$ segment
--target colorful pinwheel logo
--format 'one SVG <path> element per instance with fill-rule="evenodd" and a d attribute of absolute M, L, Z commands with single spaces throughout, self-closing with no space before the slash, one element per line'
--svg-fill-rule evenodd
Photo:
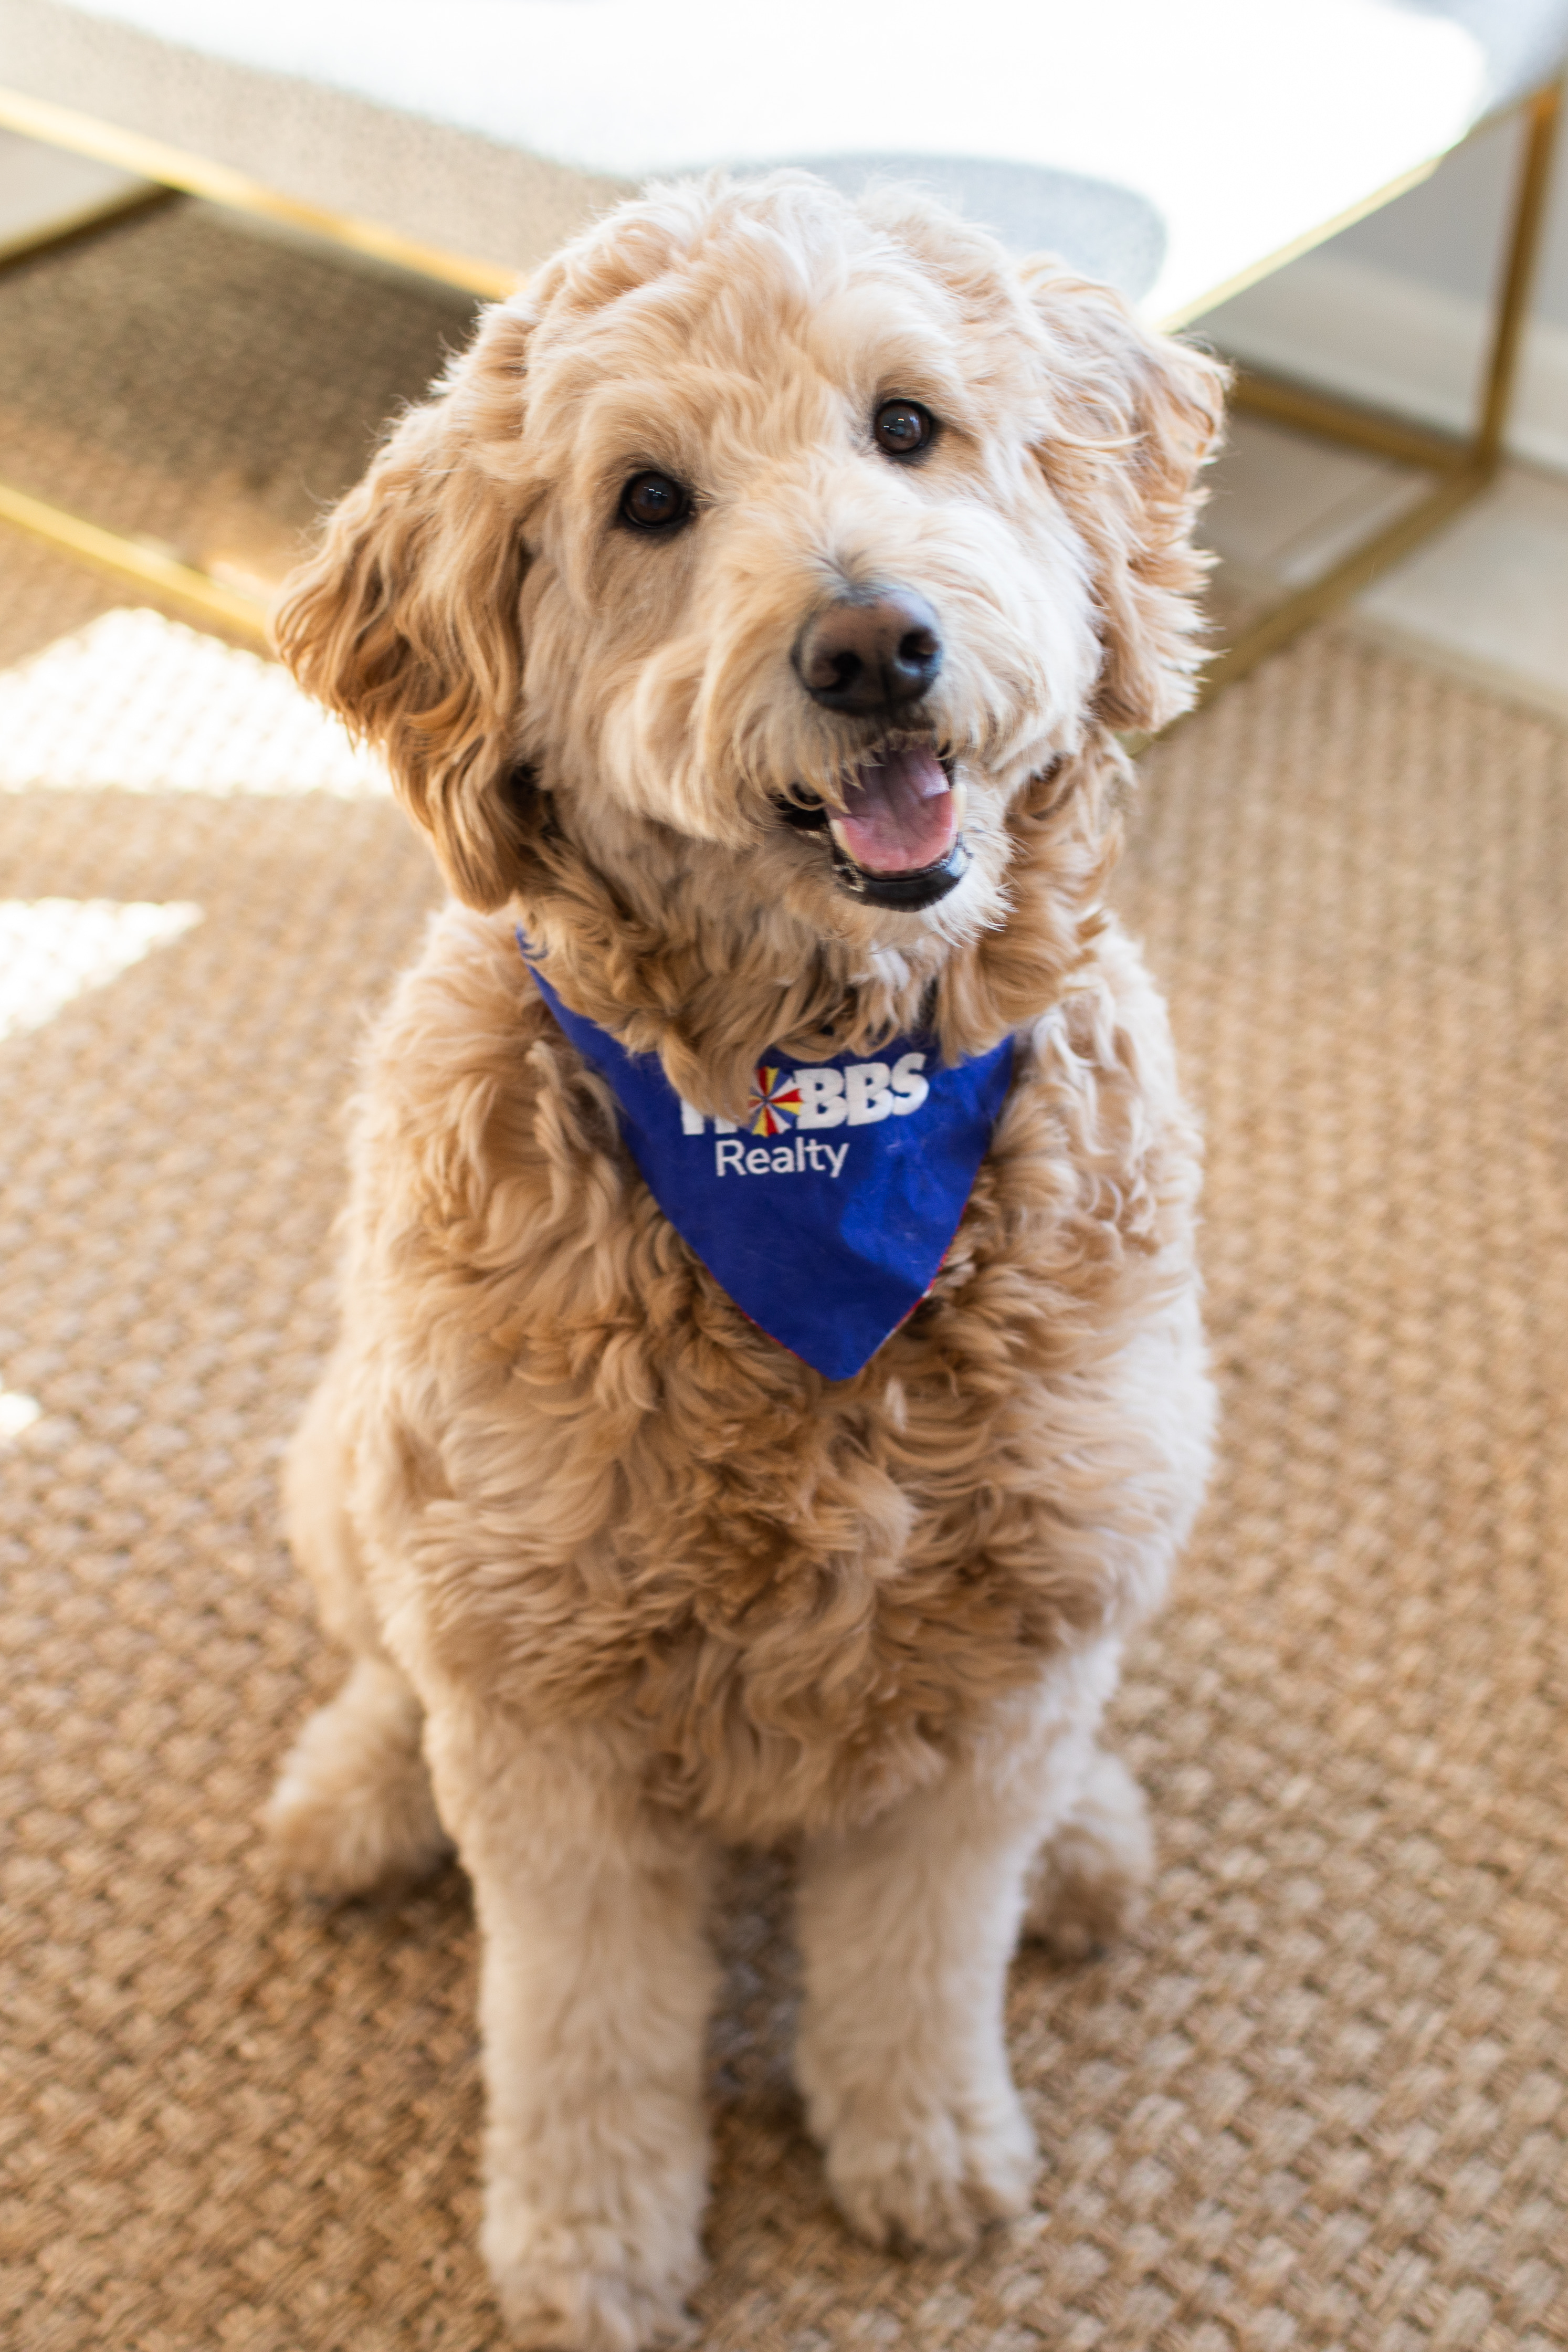
<path fill-rule="evenodd" d="M 757 1072 L 757 1086 L 747 1100 L 747 1112 L 752 1134 L 769 1139 L 788 1130 L 788 1114 L 797 1113 L 802 1106 L 800 1093 L 792 1081 L 783 1083 L 784 1076 L 779 1069 L 758 1066 Z"/>

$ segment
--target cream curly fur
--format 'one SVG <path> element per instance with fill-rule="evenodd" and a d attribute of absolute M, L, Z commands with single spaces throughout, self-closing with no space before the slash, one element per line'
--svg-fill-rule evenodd
<path fill-rule="evenodd" d="M 1129 776 L 1111 730 L 1159 726 L 1191 690 L 1194 478 L 1218 425 L 1220 373 L 1051 261 L 1016 271 L 988 236 L 897 187 L 848 205 L 806 174 L 664 187 L 612 215 L 501 307 L 336 513 L 281 613 L 279 644 L 304 684 L 382 745 L 455 892 L 374 1034 L 356 1122 L 342 1342 L 295 1452 L 289 1523 L 354 1673 L 296 1747 L 270 1809 L 283 1856 L 328 1892 L 432 1864 L 450 1832 L 476 1888 L 489 2108 L 485 2252 L 518 2341 L 624 2352 L 678 2329 L 706 2193 L 700 2048 L 714 1979 L 702 1924 L 711 1858 L 721 1841 L 795 1841 L 806 1988 L 798 2074 L 842 2210 L 872 2238 L 950 2245 L 1028 2201 L 1035 2157 L 1001 2039 L 1004 1973 L 1022 1921 L 1071 1945 L 1115 1927 L 1150 1867 L 1139 1793 L 1094 1738 L 1125 1633 L 1157 1602 L 1204 1486 L 1211 1424 L 1191 1245 L 1198 1161 L 1157 993 L 1101 902 Z M 662 1217 L 618 1141 L 613 1104 L 547 1012 L 514 942 L 521 921 L 562 993 L 710 1111 L 735 1110 L 763 1047 L 821 1059 L 925 1024 L 954 1057 L 1016 1038 L 1011 1095 L 931 1297 L 853 1380 L 828 1381 L 750 1326 Z M 780 823 L 775 795 L 804 784 L 832 803 L 875 731 L 809 700 L 789 663 L 802 621 L 848 584 L 913 586 L 939 614 L 947 658 L 920 719 L 967 784 L 972 867 L 929 913 L 883 913 L 843 894 L 817 839 Z M 692 486 L 696 520 L 658 543 L 614 525 L 622 484 L 647 467 Z M 929 464 L 893 465 L 868 431 L 879 401 L 920 400 L 944 427 Z"/>

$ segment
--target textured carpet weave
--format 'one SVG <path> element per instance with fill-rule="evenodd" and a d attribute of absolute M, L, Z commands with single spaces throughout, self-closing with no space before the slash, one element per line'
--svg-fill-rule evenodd
<path fill-rule="evenodd" d="M 1013 1977 L 1010 2042 L 1048 2158 L 1038 2214 L 958 2263 L 873 2256 L 840 2230 L 786 2086 L 789 1969 L 777 1872 L 749 1864 L 729 1890 L 729 1989 L 714 2044 L 718 2156 L 704 2340 L 726 2352 L 849 2346 L 1165 2352 L 1300 2347 L 1539 2352 L 1568 2342 L 1564 2158 L 1564 1385 L 1568 1376 L 1563 895 L 1568 877 L 1568 738 L 1329 633 L 1271 666 L 1155 753 L 1122 901 L 1167 982 L 1211 1149 L 1206 1255 L 1226 1422 L 1219 1482 L 1168 1614 L 1132 1656 L 1117 1728 L 1152 1793 L 1165 1856 L 1153 1916 L 1135 1941 L 1078 1970 L 1025 1953 Z M 433 891 L 423 855 L 384 798 L 350 793 L 324 753 L 319 789 L 113 790 L 89 742 L 86 774 L 0 793 L 0 858 L 16 901 L 201 910 L 0 1049 L 5 1212 L 0 1374 L 17 1429 L 4 1457 L 5 2173 L 0 2337 L 27 2352 L 370 2352 L 499 2341 L 476 2253 L 475 1936 L 460 1876 L 389 1908 L 310 1909 L 274 1883 L 252 1822 L 292 1727 L 335 1678 L 277 1536 L 275 1463 L 331 1330 L 330 1223 L 341 1183 L 339 1115 L 360 1020 L 408 952 Z M 178 765 L 181 632 L 162 627 L 170 769 Z M 186 641 L 195 727 L 213 648 Z"/>
<path fill-rule="evenodd" d="M 1204 1255 L 1225 1414 L 1220 1475 L 1169 1611 L 1130 1657 L 1116 1734 L 1150 1790 L 1164 1857 L 1152 1916 L 1136 1938 L 1082 1969 L 1025 1952 L 1011 1981 L 1010 2045 L 1046 2155 L 1038 2212 L 960 2261 L 893 2261 L 853 2244 L 833 2216 L 788 2084 L 788 1893 L 773 1864 L 737 1864 L 726 1903 L 727 1990 L 712 2048 L 717 2157 L 701 2341 L 718 2352 L 1558 2352 L 1568 2344 L 1568 1896 L 1563 1755 L 1568 1710 L 1568 734 L 1332 631 L 1277 659 L 1154 752 L 1120 900 L 1165 981 L 1211 1150 Z M 491 2352 L 502 2340 L 474 2246 L 478 2105 L 472 1913 L 459 1874 L 390 1907 L 310 1908 L 274 1881 L 253 1822 L 293 1729 L 337 1678 L 277 1534 L 277 1457 L 329 1342 L 342 1105 L 361 1024 L 412 949 L 434 889 L 425 856 L 371 775 L 264 665 L 117 603 L 87 576 L 0 535 L 0 2343 L 23 2352 Z M 325 456 L 299 380 L 328 383 L 361 314 L 308 266 L 173 215 L 54 268 L 95 317 L 141 254 L 168 320 L 227 278 L 259 307 L 238 352 L 287 353 L 289 409 L 227 501 L 246 546 L 268 546 L 359 461 L 371 415 L 324 397 Z M 110 519 L 218 543 L 180 487 L 186 446 L 153 395 L 178 393 L 178 338 L 121 339 L 131 461 L 95 422 L 90 369 L 31 277 L 0 289 L 57 383 L 0 360 L 0 406 L 44 478 L 57 441 Z M 411 389 L 437 355 L 443 320 L 393 293 L 377 314 Z"/>

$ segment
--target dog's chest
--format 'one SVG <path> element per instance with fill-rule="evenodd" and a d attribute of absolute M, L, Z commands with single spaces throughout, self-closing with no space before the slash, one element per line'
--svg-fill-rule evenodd
<path fill-rule="evenodd" d="M 1065 1643 L 1117 1620 L 1116 1545 L 1082 1531 L 1147 1513 L 1140 1465 L 1159 1453 L 1118 1383 L 1121 1352 L 1190 1279 L 1191 1138 L 1173 1097 L 1166 1118 L 1109 1019 L 1102 1045 L 1085 1015 L 1086 1049 L 1027 1059 L 929 1298 L 854 1380 L 825 1381 L 748 1322 L 663 1215 L 622 1149 L 604 1093 L 542 1024 L 520 1066 L 515 1027 L 461 1091 L 435 1062 L 419 1128 L 437 1144 L 416 1164 L 380 1129 L 360 1213 L 363 1360 L 396 1365 L 404 1454 L 440 1466 L 425 1484 L 390 1475 L 381 1553 L 415 1562 L 423 1619 L 454 1674 L 532 1717 L 601 1720 L 633 1745 L 653 1788 L 738 1835 L 758 1837 L 868 1811 L 930 1770 L 966 1724 Z M 406 1138 L 411 1065 L 386 1059 L 381 1083 Z M 385 1456 L 388 1430 L 361 1427 Z"/>
<path fill-rule="evenodd" d="M 1109 1596 L 1100 1563 L 1061 1542 L 1062 1473 L 1049 1432 L 1078 1349 L 1033 1284 L 1013 1282 L 988 1306 L 984 1296 L 1009 1248 L 1007 1188 L 984 1170 L 949 1261 L 927 1302 L 855 1382 L 825 1383 L 754 1328 L 641 1203 L 614 1250 L 627 1286 L 606 1331 L 580 1312 L 567 1332 L 507 1329 L 507 1378 L 491 1391 L 481 1463 L 447 1433 L 462 1509 L 421 1552 L 436 1574 L 444 1638 L 462 1671 L 533 1717 L 611 1718 L 634 1745 L 652 1790 L 738 1836 L 759 1837 L 870 1812 L 930 1772 L 967 1725 L 1071 1639 L 1104 1623 Z"/>
<path fill-rule="evenodd" d="M 741 1836 L 759 1837 L 870 1811 L 927 1772 L 987 1703 L 1038 1674 L 1042 1660 L 1104 1612 L 1097 1580 L 1053 1572 L 1052 1479 L 1019 1443 L 1027 1404 L 956 1412 L 918 1330 L 893 1344 L 895 1363 L 874 1391 L 840 1406 L 821 1400 L 794 1413 L 740 1397 L 726 1425 L 702 1412 L 648 1413 L 632 1431 L 622 1414 L 586 1402 L 565 1423 L 517 1417 L 512 1507 L 497 1485 L 485 1500 L 487 1560 L 446 1553 L 439 1612 L 466 1681 L 483 1680 L 532 1718 L 612 1718 L 637 1749 L 651 1790 Z"/>

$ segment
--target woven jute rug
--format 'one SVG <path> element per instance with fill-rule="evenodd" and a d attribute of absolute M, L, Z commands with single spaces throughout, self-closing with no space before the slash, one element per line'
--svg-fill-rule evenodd
<path fill-rule="evenodd" d="M 789 2086 L 788 1887 L 771 1862 L 737 1863 L 720 1922 L 729 1967 L 711 2065 L 717 2149 L 701 2341 L 714 2352 L 1543 2352 L 1568 2345 L 1565 2045 L 1568 1375 L 1568 735 L 1339 632 L 1323 632 L 1268 667 L 1152 752 L 1120 903 L 1166 982 L 1211 1152 L 1204 1250 L 1225 1427 L 1218 1483 L 1167 1612 L 1132 1654 L 1114 1729 L 1151 1793 L 1163 1855 L 1155 1902 L 1138 1937 L 1082 1968 L 1024 1953 L 1011 1980 L 1010 2046 L 1046 2154 L 1037 2212 L 959 2262 L 885 2259 L 851 2242 L 830 2208 Z M 277 1458 L 329 1340 L 343 1104 L 361 1025 L 412 950 L 434 891 L 427 862 L 374 776 L 269 668 L 0 538 L 0 2343 L 19 2352 L 497 2352 L 502 2337 L 476 2255 L 475 1929 L 460 1874 L 393 1905 L 312 1909 L 275 1881 L 254 1822 L 284 1747 L 338 1675 L 278 1536 Z M 266 552 L 360 464 L 374 417 L 438 359 L 446 313 L 380 287 L 376 357 L 341 398 L 373 305 L 319 262 L 236 240 L 180 210 L 47 266 L 112 346 L 128 458 L 39 268 L 0 284 L 0 326 L 26 327 L 39 378 L 0 334 L 1 417 L 40 483 L 131 527 Z M 216 305 L 275 415 L 255 440 L 244 402 L 202 373 L 193 456 L 170 420 L 192 330 Z M 228 447 L 238 454 L 209 510 L 190 487 Z"/>
<path fill-rule="evenodd" d="M 1568 1379 L 1568 1092 L 1563 1076 L 1568 737 L 1340 635 L 1320 634 L 1153 752 L 1122 903 L 1166 980 L 1211 1147 L 1205 1257 L 1226 1421 L 1219 1481 L 1167 1614 L 1132 1655 L 1116 1729 L 1153 1796 L 1164 1861 L 1151 1919 L 1133 1942 L 1076 1969 L 1026 1952 L 1012 1979 L 1010 2044 L 1048 2157 L 1038 2213 L 961 2262 L 886 2260 L 852 2242 L 830 2209 L 787 2085 L 789 1968 L 779 1874 L 749 1863 L 728 1891 L 729 1985 L 713 2057 L 718 2147 L 704 2339 L 716 2349 L 858 2346 L 1124 2352 L 1301 2347 L 1542 2352 L 1568 2341 L 1564 2160 L 1564 1385 Z M 361 1021 L 411 948 L 434 892 L 424 854 L 369 775 L 261 664 L 147 616 L 116 614 L 0 680 L 0 843 L 7 898 L 32 911 L 34 961 L 75 962 L 74 995 L 0 1045 L 0 1146 L 5 1164 L 0 1382 L 39 1410 L 4 1459 L 5 2205 L 0 2338 L 28 2352 L 367 2352 L 499 2342 L 476 2257 L 475 1932 L 461 1875 L 387 1908 L 310 1909 L 275 1883 L 253 1822 L 285 1743 L 336 1674 L 277 1534 L 276 1458 L 329 1339 L 341 1102 Z M 104 950 L 103 908 L 133 931 Z"/>

